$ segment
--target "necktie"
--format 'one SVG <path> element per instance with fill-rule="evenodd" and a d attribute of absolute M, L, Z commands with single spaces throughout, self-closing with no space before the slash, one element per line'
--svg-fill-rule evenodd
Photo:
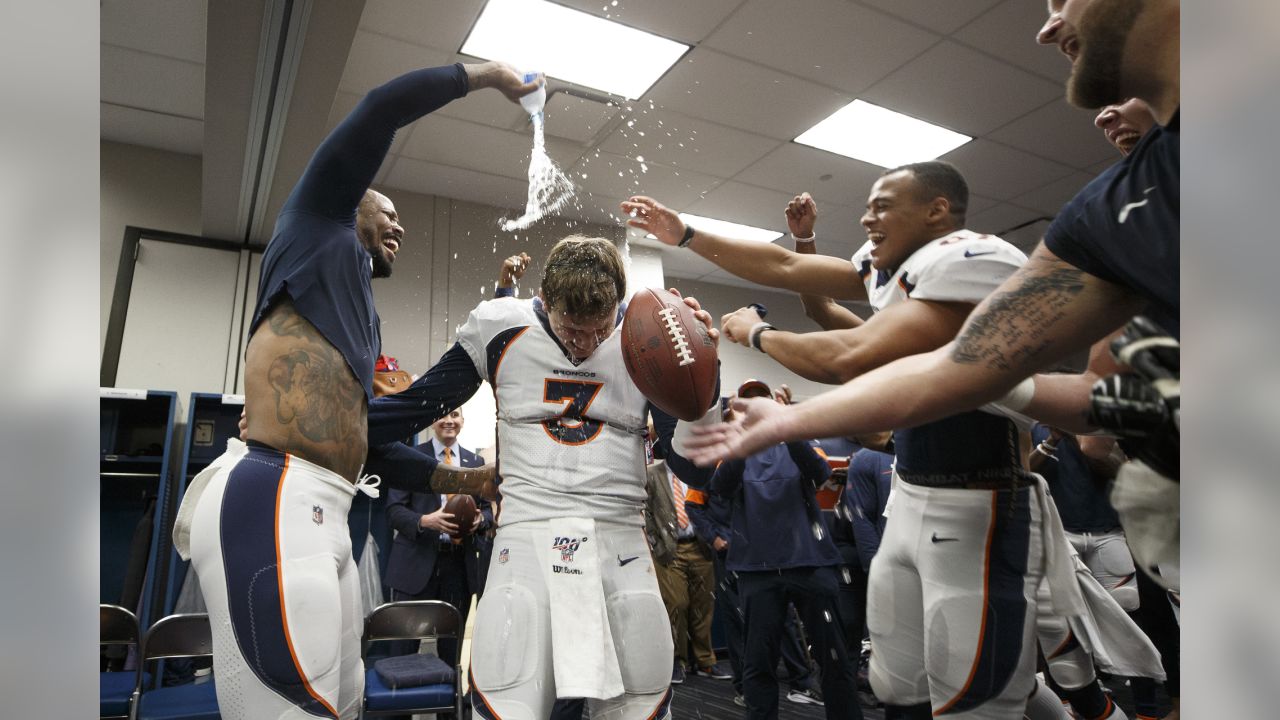
<path fill-rule="evenodd" d="M 689 527 L 689 521 L 685 506 L 685 492 L 684 485 L 673 473 L 671 476 L 673 497 L 677 518 L 680 529 L 685 529 Z"/>
<path fill-rule="evenodd" d="M 453 454 L 451 448 L 447 446 L 443 448 L 443 461 L 445 465 L 453 465 Z M 452 544 L 457 545 L 461 544 L 461 539 L 451 537 L 446 534 L 442 534 L 442 539 L 447 538 Z M 446 503 L 455 495 L 453 494 L 447 493 L 443 495 Z"/>
<path fill-rule="evenodd" d="M 453 465 L 453 454 L 451 448 L 446 446 L 443 451 L 445 464 Z"/>

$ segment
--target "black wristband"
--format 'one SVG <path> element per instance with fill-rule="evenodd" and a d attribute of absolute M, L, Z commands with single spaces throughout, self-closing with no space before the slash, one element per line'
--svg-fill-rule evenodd
<path fill-rule="evenodd" d="M 695 230 L 691 225 L 686 224 L 683 235 L 677 246 L 683 248 L 688 246 L 691 242 L 693 238 Z"/>

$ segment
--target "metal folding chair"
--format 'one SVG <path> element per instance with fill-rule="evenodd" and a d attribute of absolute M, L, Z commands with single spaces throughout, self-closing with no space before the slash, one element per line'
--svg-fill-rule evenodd
<path fill-rule="evenodd" d="M 367 658 L 370 645 L 376 641 L 453 638 L 460 649 L 462 628 L 460 612 L 452 605 L 443 601 L 423 600 L 386 603 L 375 609 L 367 618 L 362 645 L 362 658 Z M 374 715 L 421 713 L 452 713 L 455 720 L 462 720 L 462 671 L 458 657 L 440 658 L 453 667 L 454 675 L 452 682 L 409 687 L 390 688 L 383 682 L 374 668 L 366 667 L 365 692 L 361 716 Z"/>

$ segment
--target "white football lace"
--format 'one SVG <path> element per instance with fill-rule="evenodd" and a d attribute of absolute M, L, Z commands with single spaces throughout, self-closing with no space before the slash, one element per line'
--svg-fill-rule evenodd
<path fill-rule="evenodd" d="M 670 307 L 663 307 L 659 312 L 674 345 L 676 352 L 680 358 L 679 366 L 683 367 L 695 363 L 695 358 L 689 346 L 688 340 L 677 318 L 675 309 Z"/>

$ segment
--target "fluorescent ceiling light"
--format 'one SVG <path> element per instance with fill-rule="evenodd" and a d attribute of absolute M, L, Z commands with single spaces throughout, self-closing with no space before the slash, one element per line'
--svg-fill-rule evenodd
<path fill-rule="evenodd" d="M 771 242 L 782 236 L 782 233 L 741 224 L 684 213 L 678 213 L 679 218 L 688 225 L 691 225 L 697 229 L 729 237 L 761 242 Z"/>
<path fill-rule="evenodd" d="M 639 98 L 689 49 L 687 45 L 543 0 L 489 0 L 461 49 L 462 53 L 482 58 L 506 61 L 525 71 L 540 71 L 549 76 L 631 99 Z"/>
<path fill-rule="evenodd" d="M 796 142 L 848 157 L 889 168 L 909 163 L 932 160 L 972 140 L 970 136 L 963 135 L 912 117 L 859 100 L 854 100 L 797 137 Z"/>

